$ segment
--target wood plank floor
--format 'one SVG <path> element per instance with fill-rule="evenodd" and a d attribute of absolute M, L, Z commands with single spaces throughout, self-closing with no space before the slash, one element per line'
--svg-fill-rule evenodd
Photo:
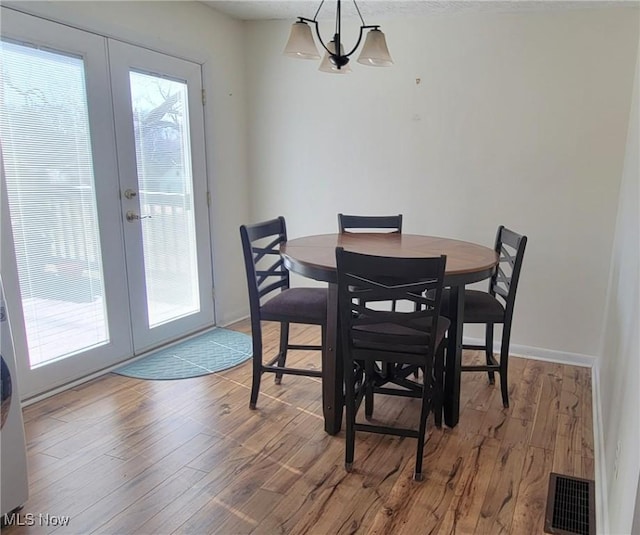
<path fill-rule="evenodd" d="M 200 378 L 177 381 L 144 381 L 110 374 L 24 409 L 28 448 L 30 497 L 20 516 L 44 514 L 70 516 L 68 526 L 11 526 L 3 528 L 5 534 L 40 533 L 156 534 L 183 533 L 211 534 L 346 533 L 406 534 L 449 533 L 542 533 L 549 472 L 553 471 L 594 479 L 594 467 L 590 369 L 515 358 L 510 363 L 510 409 L 502 409 L 499 386 L 490 386 L 484 373 L 463 373 L 460 425 L 453 429 L 435 429 L 430 420 L 423 482 L 413 482 L 415 439 L 358 433 L 353 473 L 347 474 L 343 469 L 344 431 L 333 437 L 323 433 L 320 380 L 286 375 L 278 387 L 270 374 L 265 376 L 256 411 L 249 411 L 250 363 Z M 418 419 L 418 399 L 380 398 L 374 418 L 406 424 Z M 307 342 L 319 339 L 317 327 L 291 329 L 297 340 Z M 298 353 L 298 365 L 318 367 L 316 353 Z M 273 349 L 277 341 L 276 330 L 266 327 L 266 349 Z M 249 333 L 247 321 L 232 327 Z"/>

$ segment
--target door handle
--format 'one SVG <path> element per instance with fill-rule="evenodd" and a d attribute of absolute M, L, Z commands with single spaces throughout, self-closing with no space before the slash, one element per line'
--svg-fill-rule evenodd
<path fill-rule="evenodd" d="M 124 192 L 124 194 L 125 198 L 130 199 L 134 198 L 137 194 L 137 192 L 131 189 L 126 189 Z"/>
<path fill-rule="evenodd" d="M 137 214 L 132 211 L 127 211 L 125 217 L 128 222 L 132 222 L 138 220 L 149 218 L 151 218 L 150 214 L 146 216 L 141 216 Z"/>

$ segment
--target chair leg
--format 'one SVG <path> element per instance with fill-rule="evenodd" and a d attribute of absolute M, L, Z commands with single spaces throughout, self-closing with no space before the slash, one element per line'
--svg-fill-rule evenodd
<path fill-rule="evenodd" d="M 387 363 L 382 363 L 381 370 L 381 372 L 386 380 L 390 380 L 393 377 L 395 370 L 394 364 L 389 362 L 385 362 Z"/>
<path fill-rule="evenodd" d="M 494 359 L 493 356 L 494 323 L 488 323 L 486 326 L 485 347 L 486 359 L 486 364 L 491 365 Z M 488 371 L 489 382 L 491 385 L 495 384 L 495 372 L 491 371 Z"/>
<path fill-rule="evenodd" d="M 349 358 L 344 358 L 345 406 L 346 419 L 345 442 L 345 470 L 351 473 L 354 459 L 355 441 L 355 430 L 354 426 L 355 422 L 355 369 L 353 360 Z"/>
<path fill-rule="evenodd" d="M 508 360 L 509 354 L 510 332 L 509 326 L 505 325 L 502 338 L 500 360 L 500 378 L 502 399 L 504 408 L 509 408 L 508 389 Z"/>
<path fill-rule="evenodd" d="M 416 368 L 413 374 L 414 378 L 417 381 L 419 379 L 419 375 L 420 367 L 416 367 Z M 414 311 L 422 310 L 421 309 L 420 304 L 416 303 L 414 305 Z M 395 303 L 394 305 L 394 311 L 395 309 Z"/>
<path fill-rule="evenodd" d="M 260 387 L 260 384 L 262 372 L 262 347 L 261 332 L 252 334 L 253 353 L 252 362 L 252 383 L 249 406 L 250 410 L 255 410 Z"/>
<path fill-rule="evenodd" d="M 432 378 L 433 368 L 428 366 L 425 369 L 425 376 L 423 388 L 422 401 L 418 438 L 414 476 L 414 480 L 419 481 L 423 480 L 422 468 L 423 462 L 424 446 L 426 431 L 427 420 L 431 406 L 431 401 L 433 390 L 433 383 Z"/>
<path fill-rule="evenodd" d="M 446 341 L 443 341 L 441 347 L 437 350 L 434 365 L 434 387 L 433 402 L 434 422 L 437 429 L 442 427 L 444 392 L 444 365 Z M 428 381 L 425 377 L 424 382 Z"/>
<path fill-rule="evenodd" d="M 289 323 L 283 322 L 280 325 L 280 341 L 279 354 L 277 364 L 278 367 L 284 367 L 286 364 L 287 351 L 288 347 L 289 333 Z M 274 381 L 278 386 L 281 382 L 283 376 L 283 372 L 276 372 Z"/>
<path fill-rule="evenodd" d="M 368 420 L 372 418 L 374 406 L 374 399 L 373 390 L 375 383 L 374 363 L 369 360 L 365 360 L 365 380 L 364 384 L 365 392 L 365 418 Z M 383 367 L 387 364 L 383 363 Z"/>

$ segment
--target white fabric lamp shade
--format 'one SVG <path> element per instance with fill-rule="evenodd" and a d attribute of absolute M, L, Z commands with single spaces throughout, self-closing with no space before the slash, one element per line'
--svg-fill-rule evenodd
<path fill-rule="evenodd" d="M 323 59 L 318 69 L 323 72 L 338 74 L 346 74 L 352 72 L 352 70 L 349 64 L 344 65 L 343 67 L 339 69 L 330 61 L 329 57 L 329 53 L 325 52 Z M 335 41 L 331 40 L 328 44 L 327 47 L 331 52 L 335 52 Z M 344 48 L 342 44 L 340 46 L 340 55 L 344 54 Z"/>
<path fill-rule="evenodd" d="M 312 36 L 311 28 L 305 22 L 299 21 L 292 25 L 290 36 L 284 50 L 283 54 L 289 57 L 304 59 L 321 59 Z"/>
<path fill-rule="evenodd" d="M 360 55 L 357 61 L 362 64 L 370 66 L 391 66 L 393 61 L 388 50 L 384 33 L 378 29 L 372 29 L 368 33 Z"/>

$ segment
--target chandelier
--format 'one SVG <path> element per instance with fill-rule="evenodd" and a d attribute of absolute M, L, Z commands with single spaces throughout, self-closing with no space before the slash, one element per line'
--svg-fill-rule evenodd
<path fill-rule="evenodd" d="M 362 23 L 359 30 L 359 35 L 356 43 L 348 53 L 344 52 L 344 45 L 341 32 L 341 0 L 337 0 L 335 27 L 333 39 L 325 44 L 320 33 L 317 17 L 325 2 L 322 0 L 313 18 L 298 17 L 297 21 L 292 25 L 290 36 L 284 51 L 284 55 L 300 59 L 320 59 L 312 34 L 310 24 L 315 25 L 315 32 L 325 54 L 319 68 L 323 72 L 343 74 L 351 71 L 349 64 L 349 58 L 359 47 L 365 30 L 369 30 L 366 36 L 365 42 L 357 61 L 362 64 L 370 66 L 391 66 L 393 62 L 388 50 L 384 33 L 379 29 L 379 25 L 366 25 L 355 0 L 353 2 Z"/>

